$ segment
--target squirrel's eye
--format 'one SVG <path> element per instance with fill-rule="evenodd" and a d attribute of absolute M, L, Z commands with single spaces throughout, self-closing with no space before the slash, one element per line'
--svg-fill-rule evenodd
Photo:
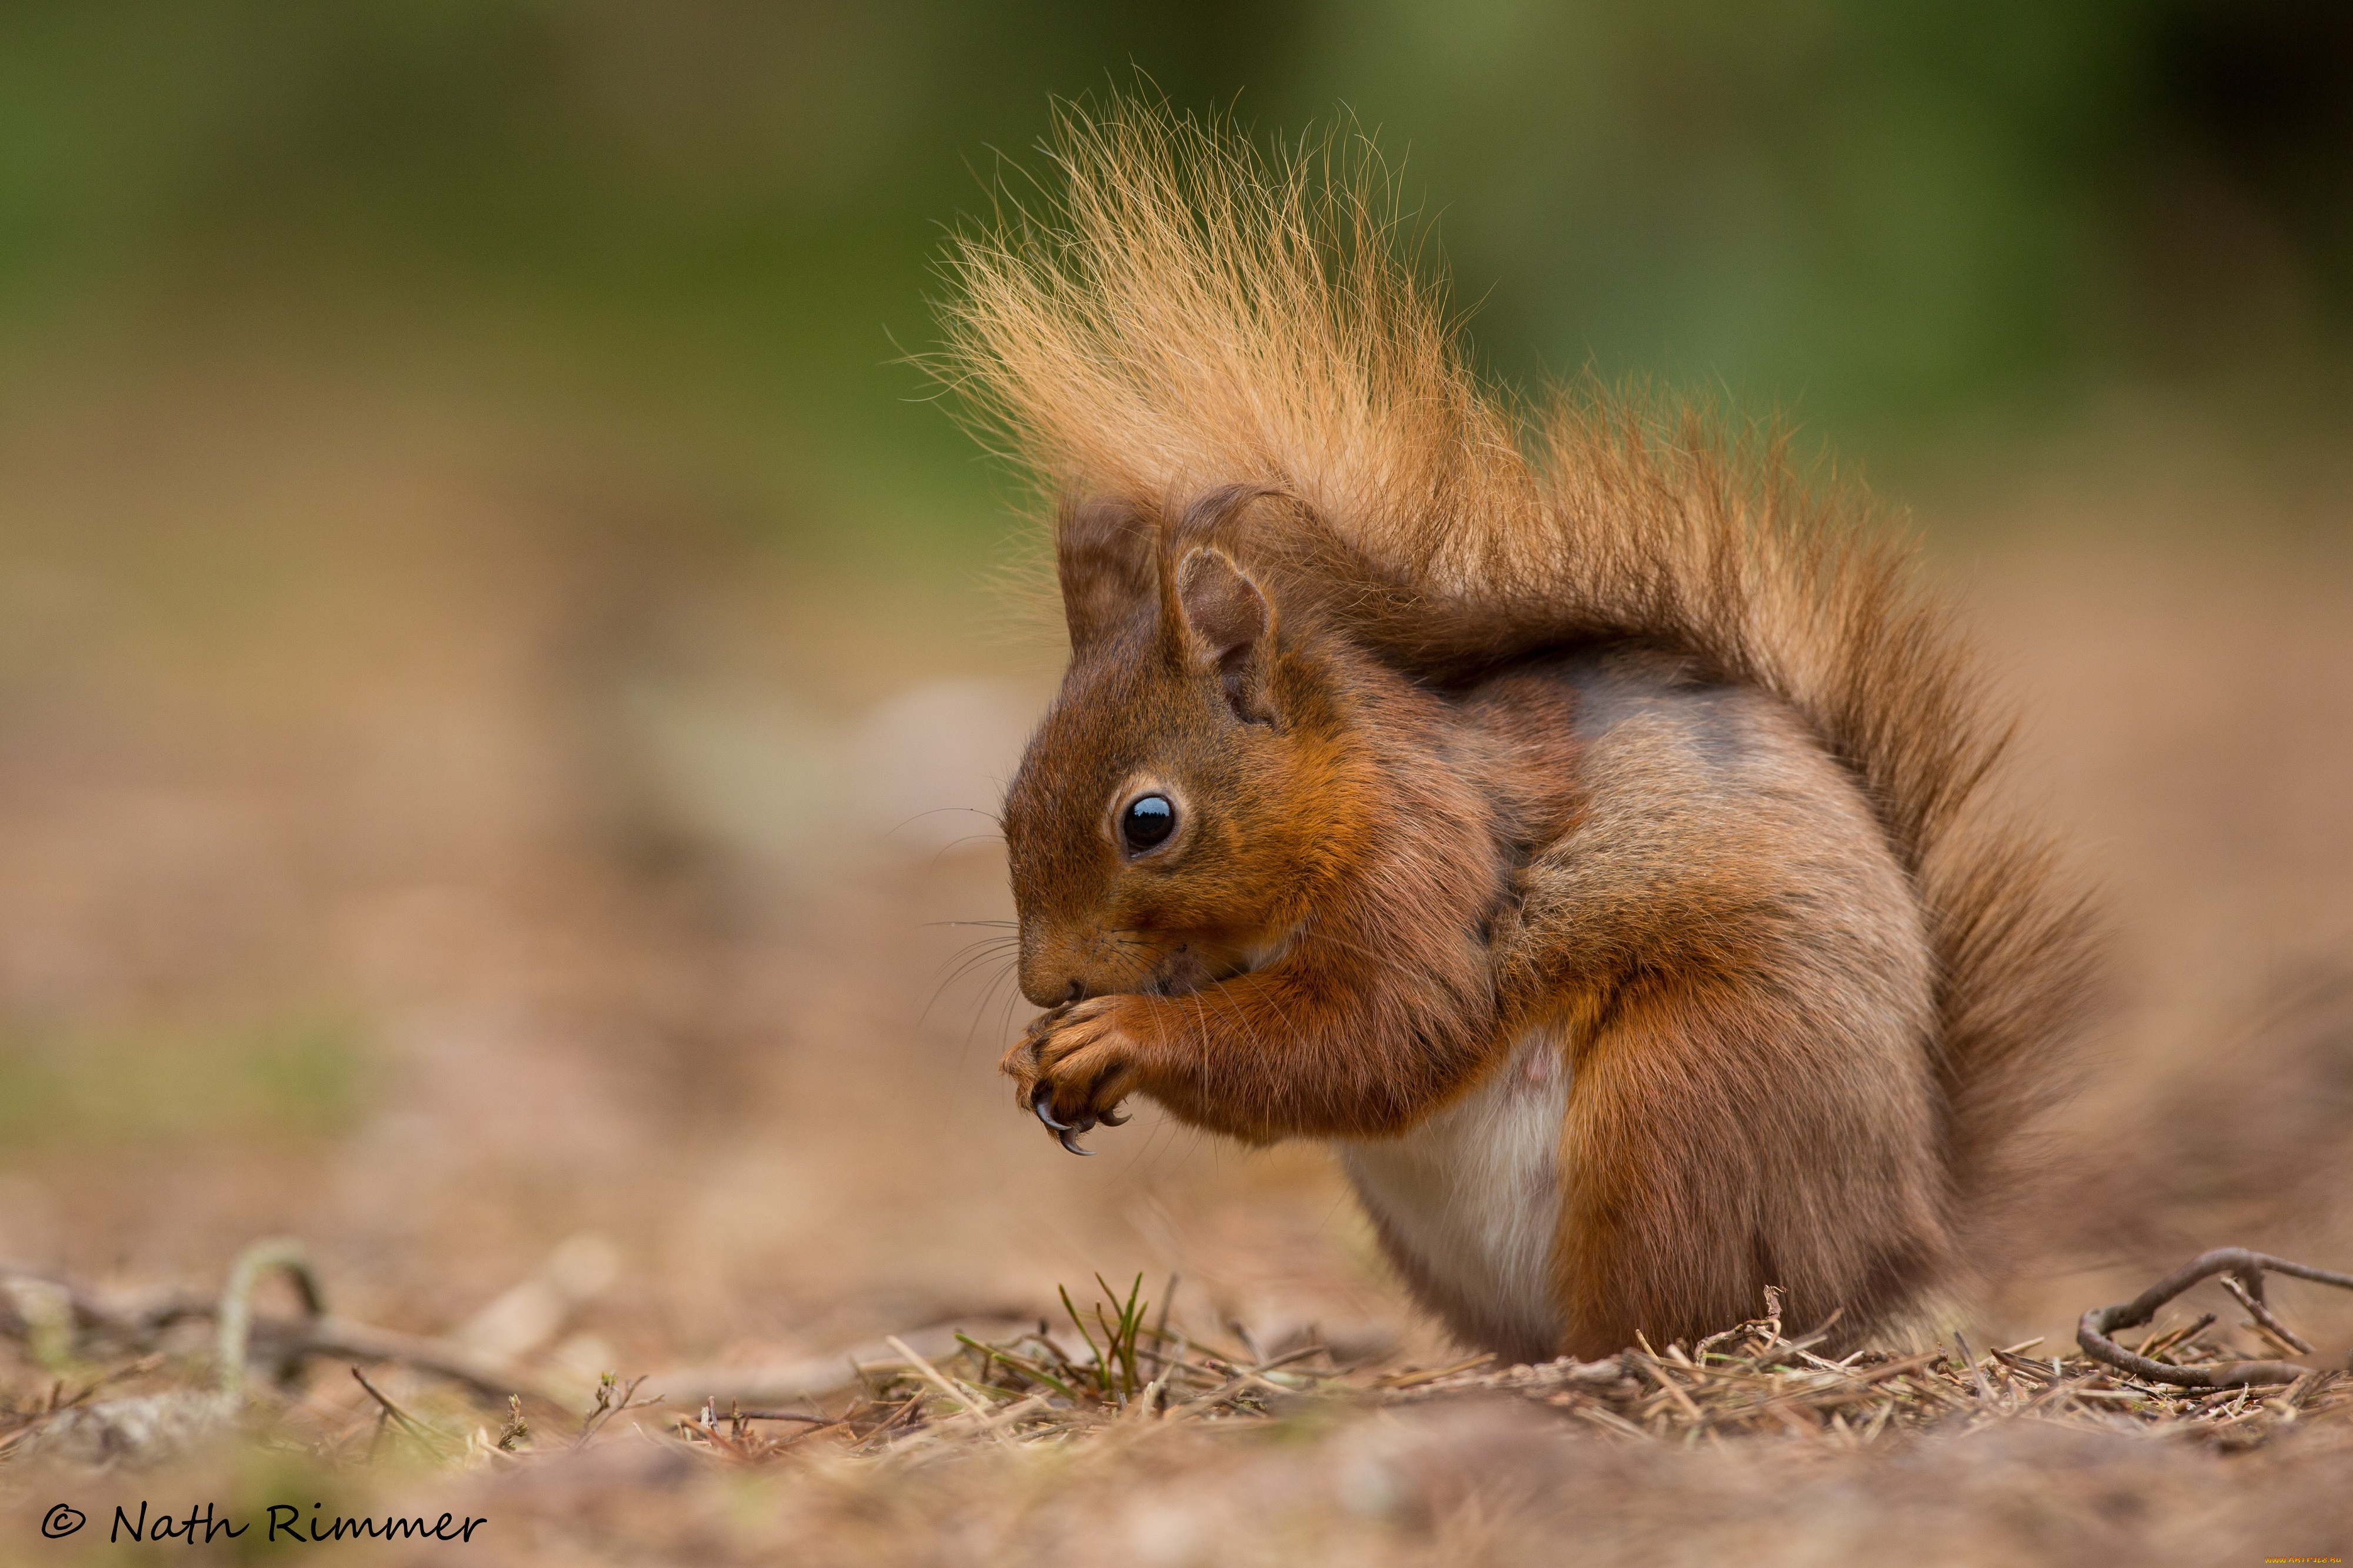
<path fill-rule="evenodd" d="M 1122 814 L 1121 829 L 1125 845 L 1131 852 L 1140 852 L 1157 846 L 1168 838 L 1176 824 L 1175 806 L 1166 796 L 1155 794 L 1142 796 L 1130 803 Z"/>

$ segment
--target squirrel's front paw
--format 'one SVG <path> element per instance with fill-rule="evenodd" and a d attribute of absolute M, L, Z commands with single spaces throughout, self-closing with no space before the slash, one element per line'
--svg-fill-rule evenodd
<path fill-rule="evenodd" d="M 1037 1018 L 1001 1062 L 1001 1069 L 1017 1081 L 1017 1102 L 1035 1113 L 1072 1153 L 1091 1153 L 1074 1142 L 1075 1136 L 1100 1124 L 1116 1126 L 1126 1121 L 1115 1109 L 1137 1086 L 1137 1037 L 1127 1026 L 1127 1015 L 1143 998 L 1115 994 L 1053 1009 Z"/>

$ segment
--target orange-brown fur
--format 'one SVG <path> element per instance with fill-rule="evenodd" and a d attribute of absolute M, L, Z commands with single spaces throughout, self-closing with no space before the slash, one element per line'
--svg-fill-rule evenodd
<path fill-rule="evenodd" d="M 1065 126 L 1059 222 L 966 240 L 949 364 L 1060 500 L 1057 565 L 1073 646 L 1070 672 L 1010 790 L 1006 815 L 1027 995 L 1048 1009 L 1006 1060 L 1023 1100 L 1084 1126 L 1139 1092 L 1194 1124 L 1251 1141 L 1402 1136 L 1491 1076 L 1531 1030 L 1556 1032 L 1569 1073 L 1552 1266 L 1558 1342 L 1496 1348 L 1598 1352 L 1723 1328 L 1781 1286 L 1796 1316 L 1867 1332 L 1949 1281 L 1999 1173 L 2003 1132 L 2052 1079 L 2089 961 L 2082 910 L 2042 836 L 1997 812 L 1982 787 L 2001 750 L 1943 613 L 1914 586 L 1908 554 L 1843 494 L 1809 495 L 1775 448 L 1753 452 L 1589 393 L 1531 419 L 1475 384 L 1430 289 L 1396 251 L 1371 165 L 1344 153 L 1272 163 L 1166 112 L 1132 108 Z M 1145 787 L 1176 799 L 1178 832 L 1163 852 L 1126 854 L 1113 816 Z M 1476 1310 L 1454 1309 L 1458 1330 L 1494 1339 Z"/>

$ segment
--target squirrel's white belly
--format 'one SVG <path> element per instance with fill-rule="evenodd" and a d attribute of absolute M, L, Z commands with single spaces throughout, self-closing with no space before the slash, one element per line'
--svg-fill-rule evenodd
<path fill-rule="evenodd" d="M 1402 1137 L 1339 1142 L 1343 1163 L 1391 1256 L 1418 1294 L 1464 1340 L 1519 1360 L 1546 1359 L 1556 1353 L 1562 1329 L 1553 1278 L 1553 1256 L 1560 1213 L 1559 1154 L 1569 1077 L 1560 1037 L 1552 1028 L 1539 1028 L 1524 1037 L 1504 1066 L 1462 1099 Z"/>

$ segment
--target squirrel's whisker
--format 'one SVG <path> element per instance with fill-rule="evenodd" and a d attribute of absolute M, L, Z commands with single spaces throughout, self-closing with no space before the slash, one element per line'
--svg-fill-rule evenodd
<path fill-rule="evenodd" d="M 948 853 L 966 843 L 978 841 L 994 842 L 1003 842 L 1003 835 L 999 833 L 963 835 L 940 846 L 926 866 L 926 876 L 937 871 L 939 861 Z"/>
<path fill-rule="evenodd" d="M 1013 960 L 1008 958 L 1001 962 L 996 973 L 989 978 L 974 1007 L 971 1019 L 966 1027 L 965 1047 L 968 1051 L 981 1024 L 990 1009 L 998 990 L 1017 979 L 1017 967 Z M 1009 1005 L 1006 1010 L 1006 1019 L 1009 1022 Z"/>
<path fill-rule="evenodd" d="M 921 1026 L 946 991 L 973 970 L 1003 953 L 1009 939 L 998 937 L 979 939 L 962 947 L 947 963 L 952 966 L 939 981 L 918 1016 L 917 1026 Z"/>

